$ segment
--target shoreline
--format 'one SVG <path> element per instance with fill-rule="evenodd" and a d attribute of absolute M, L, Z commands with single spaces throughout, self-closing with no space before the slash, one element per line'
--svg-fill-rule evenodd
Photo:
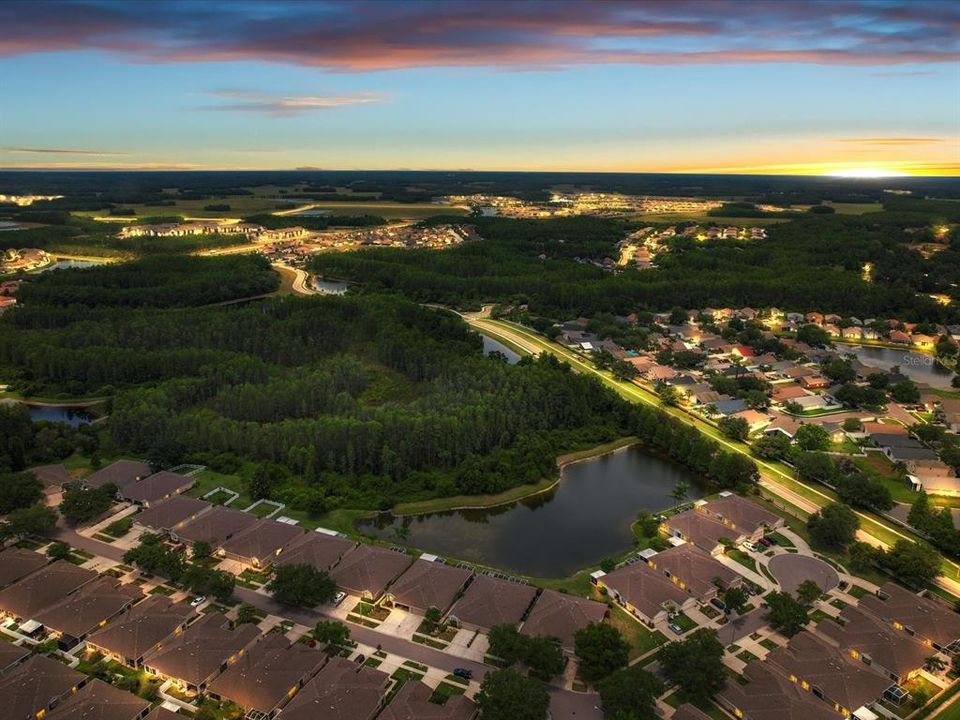
<path fill-rule="evenodd" d="M 468 510 L 482 510 L 510 504 L 549 492 L 555 488 L 562 479 L 562 471 L 554 478 L 546 479 L 535 485 L 522 485 L 492 496 L 459 496 L 399 504 L 387 512 L 397 517 L 405 517 L 435 513 Z M 637 437 L 626 437 L 605 443 L 586 450 L 561 455 L 556 457 L 556 466 L 559 472 L 568 465 L 621 451 L 638 443 Z"/>

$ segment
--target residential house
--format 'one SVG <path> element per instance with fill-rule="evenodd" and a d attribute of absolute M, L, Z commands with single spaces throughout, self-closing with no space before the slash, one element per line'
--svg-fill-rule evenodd
<path fill-rule="evenodd" d="M 759 540 L 766 531 L 776 529 L 784 525 L 784 520 L 779 515 L 767 510 L 753 502 L 728 491 L 722 491 L 717 498 L 706 502 L 702 501 L 697 503 L 696 510 L 718 520 L 726 526 L 740 533 L 742 538 L 739 542 L 747 539 L 752 540 Z"/>
<path fill-rule="evenodd" d="M 87 584 L 58 603 L 37 614 L 34 619 L 56 634 L 58 638 L 58 643 L 61 650 L 70 650 L 92 633 L 135 603 L 143 598 L 143 593 L 136 583 L 121 585 L 115 578 L 105 575 Z"/>
<path fill-rule="evenodd" d="M 881 586 L 877 594 L 864 596 L 858 604 L 858 608 L 891 625 L 896 629 L 917 638 L 939 651 L 954 653 L 960 651 L 960 617 L 951 606 L 935 597 L 919 595 L 893 582 L 889 582 Z"/>
<path fill-rule="evenodd" d="M 891 685 L 891 679 L 858 662 L 832 644 L 810 632 L 804 631 L 791 638 L 787 645 L 775 649 L 768 654 L 765 662 L 786 675 L 789 680 L 822 700 L 847 718 L 855 711 L 880 699 Z"/>
<path fill-rule="evenodd" d="M 373 720 L 381 708 L 391 681 L 388 674 L 373 668 L 356 664 L 338 656 L 333 656 L 314 678 L 307 682 L 282 711 L 282 720 Z"/>
<path fill-rule="evenodd" d="M 254 715 L 262 720 L 274 717 L 280 709 L 324 664 L 326 656 L 302 643 L 290 643 L 282 633 L 271 633 L 255 645 L 208 685 L 207 694 L 217 700 L 230 700 L 247 711 L 248 716 Z"/>
<path fill-rule="evenodd" d="M 146 658 L 145 666 L 148 671 L 164 680 L 169 679 L 182 689 L 197 692 L 204 691 L 213 678 L 233 664 L 261 637 L 259 629 L 255 625 L 243 624 L 231 630 L 227 621 L 221 614 L 213 612 L 203 616 L 171 640 L 163 647 Z"/>
<path fill-rule="evenodd" d="M 133 516 L 133 524 L 140 529 L 175 535 L 179 529 L 213 507 L 210 503 L 184 495 L 176 495 L 162 502 L 155 503 Z"/>
<path fill-rule="evenodd" d="M 129 667 L 136 668 L 141 667 L 146 656 L 153 652 L 162 649 L 166 640 L 179 634 L 185 629 L 189 621 L 198 616 L 192 607 L 184 603 L 176 603 L 161 595 L 153 595 L 136 605 L 102 629 L 89 636 L 86 642 L 87 647 L 108 656 Z"/>
<path fill-rule="evenodd" d="M 304 534 L 304 530 L 298 526 L 269 519 L 261 519 L 235 534 L 220 547 L 219 553 L 226 558 L 258 568 L 266 567 L 276 560 L 286 546 Z"/>
<path fill-rule="evenodd" d="M 723 552 L 725 546 L 735 544 L 741 536 L 740 532 L 733 528 L 727 526 L 717 519 L 695 509 L 690 509 L 669 517 L 661 524 L 661 531 L 668 536 L 682 539 L 713 555 Z"/>
<path fill-rule="evenodd" d="M 480 574 L 475 576 L 463 594 L 456 602 L 448 614 L 448 619 L 462 627 L 487 632 L 494 626 L 504 624 L 519 625 L 527 613 L 537 595 L 537 587 Z"/>
<path fill-rule="evenodd" d="M 219 549 L 227 541 L 235 535 L 257 524 L 259 520 L 255 515 L 223 506 L 215 506 L 210 510 L 201 514 L 172 533 L 175 540 L 182 540 L 190 543 L 207 542 L 212 548 Z"/>
<path fill-rule="evenodd" d="M 423 615 L 432 607 L 445 612 L 463 591 L 473 574 L 472 570 L 447 565 L 432 555 L 423 555 L 411 565 L 391 584 L 384 597 L 384 603 Z"/>
<path fill-rule="evenodd" d="M 277 565 L 292 564 L 306 564 L 317 570 L 328 572 L 348 553 L 357 547 L 357 543 L 345 537 L 315 531 L 300 536 L 292 541 L 275 561 Z"/>
<path fill-rule="evenodd" d="M 608 613 L 607 606 L 595 601 L 551 590 L 544 590 L 537 599 L 520 629 L 521 634 L 533 636 L 547 636 L 557 638 L 566 651 L 572 653 L 574 649 L 574 637 L 577 631 L 592 623 L 600 623 Z"/>
<path fill-rule="evenodd" d="M 152 505 L 184 492 L 193 486 L 195 482 L 194 478 L 167 471 L 161 471 L 120 489 L 119 493 L 120 497 L 135 504 L 148 508 Z"/>
<path fill-rule="evenodd" d="M 777 414 L 772 422 L 763 431 L 764 435 L 771 435 L 778 433 L 784 435 L 792 440 L 800 426 L 804 424 L 790 415 Z"/>
<path fill-rule="evenodd" d="M 695 599 L 668 579 L 661 573 L 651 568 L 643 560 L 619 567 L 610 573 L 594 572 L 591 579 L 598 588 L 606 588 L 610 596 L 620 605 L 648 626 L 653 627 L 657 622 L 667 618 L 668 614 L 696 605 Z"/>
<path fill-rule="evenodd" d="M 12 642 L 0 642 L 0 677 L 8 673 L 17 667 L 24 661 L 32 655 L 30 647 L 17 645 Z"/>
<path fill-rule="evenodd" d="M 83 480 L 83 484 L 87 487 L 96 489 L 108 484 L 114 484 L 120 491 L 151 474 L 151 469 L 149 465 L 143 462 L 127 460 L 118 460 L 92 474 Z"/>
<path fill-rule="evenodd" d="M 716 702 L 740 720 L 842 720 L 843 716 L 792 682 L 784 675 L 775 671 L 767 662 L 750 662 L 743 671 L 744 683 L 728 680 L 725 687 L 716 697 Z"/>
<path fill-rule="evenodd" d="M 834 644 L 854 659 L 864 662 L 899 684 L 904 683 L 920 671 L 931 650 L 925 643 L 897 630 L 893 626 L 854 606 L 847 606 L 842 610 L 838 619 L 827 618 L 815 626 L 815 632 Z"/>
<path fill-rule="evenodd" d="M 0 591 L 0 613 L 22 620 L 32 620 L 41 612 L 97 578 L 98 574 L 91 570 L 84 569 L 64 560 L 57 560 Z"/>
<path fill-rule="evenodd" d="M 792 383 L 774 385 L 771 391 L 771 400 L 775 403 L 781 404 L 801 398 L 809 396 L 811 393 L 799 385 Z"/>
<path fill-rule="evenodd" d="M 0 677 L 0 695 L 3 705 L 3 717 L 7 720 L 39 720 L 43 718 L 63 701 L 82 688 L 89 680 L 88 676 L 73 669 L 42 654 L 35 654 L 12 671 Z"/>
<path fill-rule="evenodd" d="M 743 419 L 747 422 L 749 432 L 756 432 L 771 423 L 771 417 L 763 413 L 753 409 L 747 409 L 733 414 L 731 417 Z"/>
<path fill-rule="evenodd" d="M 48 559 L 43 555 L 37 552 L 23 548 L 9 547 L 0 552 L 0 589 L 5 588 L 19 580 L 47 565 Z"/>
<path fill-rule="evenodd" d="M 331 571 L 331 576 L 340 588 L 368 600 L 375 600 L 380 597 L 389 584 L 408 568 L 413 559 L 404 553 L 370 545 L 363 544 L 348 553 Z"/>
<path fill-rule="evenodd" d="M 43 487 L 44 494 L 48 496 L 63 492 L 65 486 L 74 480 L 62 464 L 55 464 L 36 467 L 29 469 L 29 472 L 35 476 L 40 482 Z"/>
<path fill-rule="evenodd" d="M 443 706 L 429 701 L 434 691 L 421 682 L 414 681 L 405 683 L 379 716 L 377 720 L 473 720 L 477 713 L 476 705 L 464 695 L 449 696 Z"/>
<path fill-rule="evenodd" d="M 151 709 L 151 703 L 130 692 L 122 690 L 98 679 L 93 679 L 75 693 L 65 699 L 47 716 L 47 720 L 140 720 L 148 715 Z"/>
<path fill-rule="evenodd" d="M 650 567 L 661 572 L 678 587 L 702 602 L 706 602 L 716 597 L 721 590 L 742 585 L 743 577 L 717 560 L 714 556 L 689 543 L 684 543 L 655 554 L 646 561 Z"/>

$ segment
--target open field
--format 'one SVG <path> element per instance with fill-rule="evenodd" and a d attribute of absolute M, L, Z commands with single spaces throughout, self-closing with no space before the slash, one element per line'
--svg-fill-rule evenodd
<path fill-rule="evenodd" d="M 750 218 L 728 217 L 717 217 L 694 213 L 638 213 L 628 216 L 632 219 L 654 223 L 695 222 L 706 225 L 716 225 L 745 227 L 764 226 L 786 222 L 790 218 Z"/>
<path fill-rule="evenodd" d="M 828 201 L 823 204 L 833 208 L 837 214 L 846 215 L 860 215 L 875 212 L 879 212 L 883 210 L 882 204 L 878 202 L 874 203 L 836 203 Z"/>
<path fill-rule="evenodd" d="M 331 215 L 376 215 L 388 219 L 419 221 L 425 218 L 440 215 L 465 215 L 468 211 L 464 208 L 453 207 L 428 203 L 399 203 L 384 201 L 382 202 L 349 202 L 345 203 L 327 202 L 310 203 L 314 208 L 328 211 Z"/>

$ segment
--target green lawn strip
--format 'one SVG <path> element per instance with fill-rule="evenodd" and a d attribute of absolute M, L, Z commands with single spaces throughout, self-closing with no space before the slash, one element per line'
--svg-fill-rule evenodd
<path fill-rule="evenodd" d="M 111 523 L 107 527 L 103 529 L 102 533 L 113 538 L 118 539 L 127 534 L 131 529 L 133 522 L 133 516 L 127 516 Z"/>
<path fill-rule="evenodd" d="M 449 697 L 465 694 L 465 687 L 444 682 L 441 682 L 435 689 L 428 701 L 438 704 L 444 704 Z"/>
<path fill-rule="evenodd" d="M 448 643 L 438 641 L 432 638 L 418 634 L 414 634 L 412 637 L 413 642 L 420 644 L 439 650 L 443 650 L 448 647 Z"/>
<path fill-rule="evenodd" d="M 769 650 L 774 650 L 778 647 L 777 643 L 768 638 L 765 638 L 759 641 L 760 645 Z"/>
<path fill-rule="evenodd" d="M 774 532 L 772 533 L 768 533 L 765 537 L 771 538 L 778 545 L 785 548 L 792 548 L 796 545 L 788 538 L 784 535 L 778 532 Z"/>
<path fill-rule="evenodd" d="M 747 650 L 744 650 L 736 655 L 736 657 L 746 663 L 748 663 L 759 660 L 757 656 Z"/>
<path fill-rule="evenodd" d="M 688 616 L 682 612 L 673 617 L 672 622 L 682 629 L 684 633 L 697 627 L 697 623 Z"/>
<path fill-rule="evenodd" d="M 614 605 L 606 622 L 615 627 L 629 644 L 631 649 L 629 655 L 631 660 L 641 656 L 667 642 L 667 638 L 660 631 L 652 631 L 648 629 L 622 609 Z"/>
<path fill-rule="evenodd" d="M 755 560 L 748 554 L 736 548 L 727 552 L 726 555 L 731 559 L 735 561 L 754 572 L 757 572 L 757 566 Z"/>

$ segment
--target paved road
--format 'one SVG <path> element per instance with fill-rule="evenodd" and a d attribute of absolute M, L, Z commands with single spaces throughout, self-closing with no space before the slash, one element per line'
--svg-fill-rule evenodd
<path fill-rule="evenodd" d="M 806 580 L 813 580 L 825 593 L 838 585 L 839 581 L 838 573 L 827 563 L 815 557 L 800 554 L 784 553 L 772 557 L 768 563 L 768 568 L 777 580 L 783 590 L 790 593 L 794 593 L 799 585 Z"/>

